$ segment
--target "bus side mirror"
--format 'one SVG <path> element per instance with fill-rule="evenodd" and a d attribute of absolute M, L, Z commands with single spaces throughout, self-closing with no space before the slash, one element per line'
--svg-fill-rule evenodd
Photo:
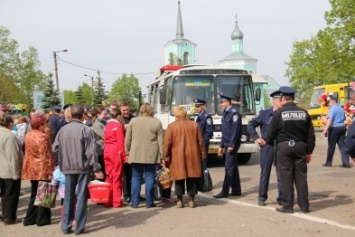
<path fill-rule="evenodd" d="M 261 98 L 261 90 L 259 86 L 256 86 L 255 89 L 255 101 L 258 101 L 259 102 Z"/>
<path fill-rule="evenodd" d="M 166 104 L 166 95 L 167 91 L 165 87 L 161 88 L 160 87 L 159 93 L 160 95 L 159 100 L 160 104 Z"/>

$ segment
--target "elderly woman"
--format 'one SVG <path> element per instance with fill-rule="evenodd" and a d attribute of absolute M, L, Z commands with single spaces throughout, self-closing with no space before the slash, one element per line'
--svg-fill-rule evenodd
<path fill-rule="evenodd" d="M 6 224 L 14 224 L 18 222 L 17 216 L 16 214 L 18 206 L 19 200 L 21 182 L 22 150 L 20 141 L 16 138 L 15 134 L 11 131 L 13 126 L 13 118 L 9 115 L 2 113 L 0 115 L 0 183 L 1 199 L 2 215 L 1 220 Z"/>
<path fill-rule="evenodd" d="M 37 113 L 32 117 L 31 122 L 32 130 L 27 133 L 25 139 L 25 155 L 22 173 L 22 179 L 29 180 L 31 181 L 31 193 L 30 200 L 25 219 L 23 223 L 25 226 L 37 224 L 39 226 L 51 224 L 51 209 L 34 205 L 39 181 L 50 181 L 52 178 L 52 174 L 54 170 L 54 162 L 51 147 L 50 137 L 45 133 L 46 121 L 47 119 L 45 114 Z"/>
<path fill-rule="evenodd" d="M 145 179 L 146 208 L 155 207 L 153 198 L 154 190 L 154 181 L 157 164 L 160 163 L 163 153 L 163 131 L 162 124 L 159 119 L 154 118 L 154 110 L 151 105 L 144 102 L 140 108 L 140 116 L 133 118 L 128 125 L 125 144 L 128 161 L 132 166 L 131 206 L 137 209 L 140 199 L 141 181 L 144 171 Z"/>
<path fill-rule="evenodd" d="M 185 180 L 186 182 L 186 187 L 189 198 L 189 207 L 194 208 L 195 204 L 194 196 L 197 194 L 197 187 L 198 179 L 202 176 L 201 159 L 206 158 L 206 153 L 202 136 L 197 122 L 186 119 L 187 113 L 185 107 L 181 106 L 174 107 L 174 114 L 176 121 L 168 125 L 165 136 L 164 143 L 164 160 L 170 163 L 170 167 L 172 179 L 175 183 L 175 193 L 178 199 L 177 205 L 178 209 L 183 207 L 183 195 L 185 192 Z"/>

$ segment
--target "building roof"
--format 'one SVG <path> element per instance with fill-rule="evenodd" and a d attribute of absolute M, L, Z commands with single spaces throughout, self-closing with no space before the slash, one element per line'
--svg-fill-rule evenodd
<path fill-rule="evenodd" d="M 243 52 L 234 52 L 230 54 L 221 60 L 217 62 L 233 61 L 240 60 L 256 60 L 256 59 L 248 55 Z"/>

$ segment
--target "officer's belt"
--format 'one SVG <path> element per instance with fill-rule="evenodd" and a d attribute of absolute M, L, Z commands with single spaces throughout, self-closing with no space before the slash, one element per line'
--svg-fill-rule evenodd
<path fill-rule="evenodd" d="M 287 143 L 289 147 L 292 147 L 296 145 L 296 143 L 302 143 L 300 142 L 305 143 L 304 141 L 290 140 L 286 141 L 282 141 L 277 143 L 279 144 L 283 143 Z"/>

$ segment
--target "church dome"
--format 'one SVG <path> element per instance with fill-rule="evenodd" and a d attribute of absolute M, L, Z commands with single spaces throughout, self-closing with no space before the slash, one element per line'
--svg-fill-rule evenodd
<path fill-rule="evenodd" d="M 234 40 L 238 40 L 236 39 L 243 40 L 244 34 L 243 36 L 243 32 L 239 29 L 237 18 L 237 15 L 236 17 L 236 24 L 234 29 L 231 34 L 231 39 Z"/>

